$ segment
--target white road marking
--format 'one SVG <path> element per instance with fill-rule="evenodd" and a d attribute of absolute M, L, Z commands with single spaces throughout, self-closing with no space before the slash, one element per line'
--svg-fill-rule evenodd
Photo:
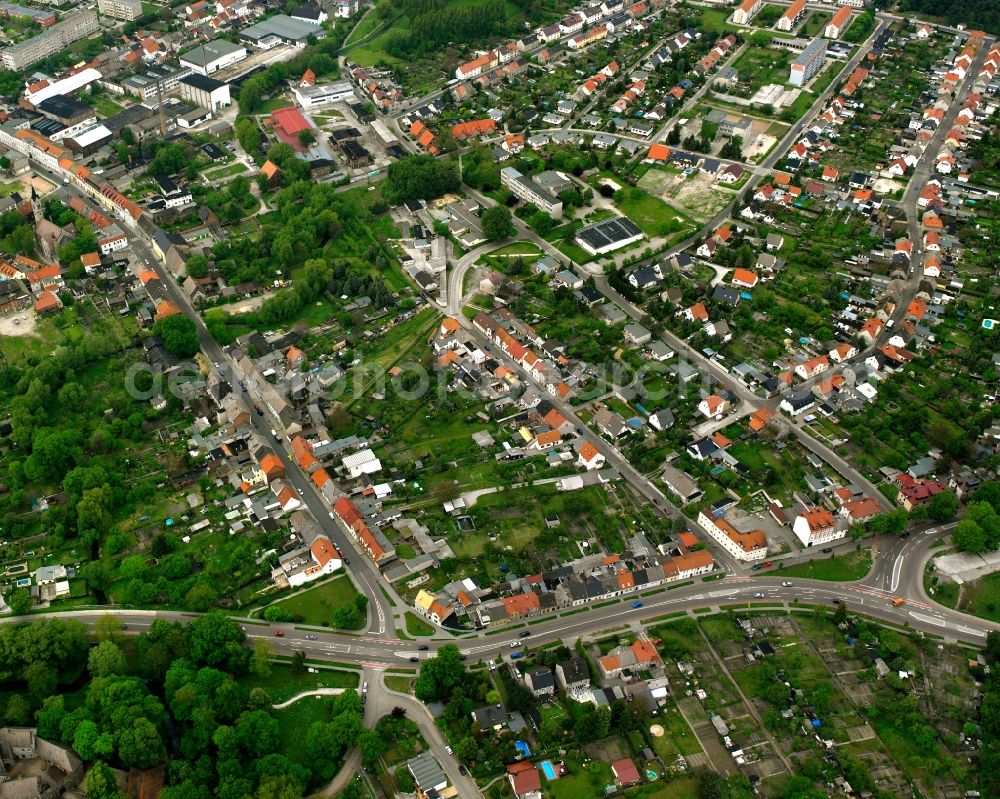
<path fill-rule="evenodd" d="M 901 553 L 895 560 L 892 572 L 891 586 L 891 590 L 893 593 L 897 591 L 899 583 L 902 567 L 904 560 L 904 555 Z"/>
<path fill-rule="evenodd" d="M 947 626 L 947 622 L 943 619 L 936 617 L 915 613 L 911 611 L 908 615 L 913 618 L 923 622 L 933 624 L 937 626 Z"/>
<path fill-rule="evenodd" d="M 965 626 L 959 625 L 957 628 L 958 631 L 963 633 L 970 634 L 985 638 L 987 634 L 986 632 L 981 630 L 972 628 Z"/>

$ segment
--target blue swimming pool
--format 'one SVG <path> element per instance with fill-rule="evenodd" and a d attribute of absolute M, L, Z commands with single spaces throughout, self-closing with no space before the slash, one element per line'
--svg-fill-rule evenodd
<path fill-rule="evenodd" d="M 554 766 L 550 760 L 545 760 L 538 763 L 547 780 L 551 781 L 558 778 L 558 774 Z"/>

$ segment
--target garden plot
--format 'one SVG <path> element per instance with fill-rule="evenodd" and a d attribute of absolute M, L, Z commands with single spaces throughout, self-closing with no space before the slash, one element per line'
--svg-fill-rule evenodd
<path fill-rule="evenodd" d="M 657 196 L 698 222 L 704 223 L 716 216 L 733 198 L 731 193 L 716 185 L 712 177 L 699 173 L 688 176 L 680 173 L 672 173 L 657 169 L 651 169 L 638 181 L 638 186 L 653 195 Z"/>

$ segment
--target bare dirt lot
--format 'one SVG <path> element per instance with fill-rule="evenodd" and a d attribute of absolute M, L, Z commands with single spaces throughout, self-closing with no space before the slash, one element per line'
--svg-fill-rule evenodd
<path fill-rule="evenodd" d="M 37 319 L 33 311 L 29 310 L 25 310 L 8 316 L 0 317 L 0 336 L 19 337 L 33 336 L 37 335 L 35 328 Z"/>
<path fill-rule="evenodd" d="M 714 217 L 734 196 L 731 192 L 716 186 L 711 177 L 700 173 L 687 176 L 651 168 L 640 180 L 638 186 L 653 195 L 661 198 L 698 222 L 705 222 Z"/>

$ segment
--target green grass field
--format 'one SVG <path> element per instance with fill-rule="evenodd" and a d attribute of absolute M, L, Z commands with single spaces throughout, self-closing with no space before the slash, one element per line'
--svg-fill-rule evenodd
<path fill-rule="evenodd" d="M 422 636 L 426 637 L 434 635 L 434 628 L 411 612 L 406 612 L 405 617 L 407 633 L 414 636 Z"/>
<path fill-rule="evenodd" d="M 786 567 L 780 570 L 780 575 L 784 577 L 801 577 L 812 579 L 845 582 L 861 579 L 867 574 L 871 567 L 871 551 L 866 548 L 843 556 L 832 556 Z"/>
<path fill-rule="evenodd" d="M 994 573 L 966 584 L 962 588 L 959 601 L 957 590 L 953 606 L 966 613 L 996 622 L 1000 622 L 1000 573 Z M 938 586 L 945 586 L 946 590 L 936 589 L 935 599 L 946 603 L 947 597 L 947 588 L 955 584 L 946 582 Z"/>
<path fill-rule="evenodd" d="M 113 116 L 123 110 L 121 106 L 105 96 L 95 96 L 90 98 L 90 103 L 93 107 L 101 116 L 108 117 Z"/>
<path fill-rule="evenodd" d="M 337 609 L 351 605 L 358 593 L 347 576 L 341 576 L 277 603 L 278 607 L 289 613 L 302 618 L 302 623 L 315 626 L 331 625 L 333 616 Z"/>
<path fill-rule="evenodd" d="M 271 673 L 267 678 L 254 675 L 246 675 L 240 679 L 240 683 L 248 690 L 258 687 L 265 689 L 275 704 L 283 702 L 300 693 L 318 688 L 337 688 L 352 689 L 358 687 L 359 675 L 353 672 L 321 669 L 315 674 L 305 673 L 298 675 L 294 674 L 290 666 L 274 664 Z M 291 708 L 298 707 L 297 703 Z"/>

